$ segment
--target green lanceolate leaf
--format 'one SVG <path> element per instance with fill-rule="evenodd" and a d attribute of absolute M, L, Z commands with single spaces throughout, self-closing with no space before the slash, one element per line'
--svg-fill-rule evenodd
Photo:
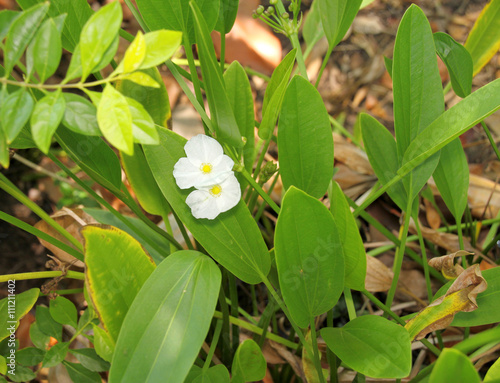
<path fill-rule="evenodd" d="M 57 92 L 50 93 L 38 101 L 35 106 L 30 120 L 32 135 L 35 142 L 40 150 L 45 153 L 48 153 L 50 147 L 52 136 L 57 129 L 62 119 L 65 112 L 65 100 L 61 91 L 55 91 Z"/>
<path fill-rule="evenodd" d="M 467 160 L 460 139 L 458 138 L 442 148 L 439 162 L 433 175 L 434 180 L 446 205 L 457 221 L 460 221 L 467 205 L 468 190 L 469 184 L 469 170 Z"/>
<path fill-rule="evenodd" d="M 220 287 L 221 275 L 217 266 L 209 257 L 194 251 L 180 251 L 171 255 L 160 264 L 145 283 L 133 303 L 126 317 L 116 346 L 109 378 L 110 383 L 118 382 L 123 383 L 149 382 L 182 383 L 187 375 L 201 347 L 209 329 Z"/>
<path fill-rule="evenodd" d="M 470 32 L 464 47 L 470 52 L 474 65 L 474 76 L 483 68 L 498 51 L 500 47 L 500 0 L 491 0 L 484 8 L 475 23 L 473 28 Z"/>
<path fill-rule="evenodd" d="M 245 204 L 242 200 L 231 210 L 221 214 L 213 220 L 195 219 L 185 201 L 191 190 L 183 190 L 179 189 L 173 176 L 174 165 L 181 157 L 185 157 L 184 147 L 186 140 L 175 133 L 167 130 L 159 130 L 160 146 L 144 146 L 145 155 L 154 176 L 163 194 L 172 208 L 196 239 L 213 258 L 236 276 L 246 282 L 254 284 L 262 281 L 262 276 L 268 275 L 270 268 L 270 256 L 259 229 Z"/>
<path fill-rule="evenodd" d="M 74 132 L 80 134 L 92 136 L 100 136 L 101 134 L 97 121 L 97 116 L 96 118 L 97 111 L 96 107 L 88 100 L 78 95 L 70 93 L 62 93 L 66 104 L 66 108 L 63 117 L 62 122 L 65 127 Z"/>
<path fill-rule="evenodd" d="M 6 37 L 10 27 L 14 20 L 21 15 L 21 12 L 14 11 L 10 10 L 5 10 L 5 9 L 0 11 L 0 42 L 2 42 L 5 37 Z"/>
<path fill-rule="evenodd" d="M 460 383 L 479 383 L 481 380 L 470 359 L 464 354 L 461 351 L 449 348 L 445 348 L 441 353 L 432 371 L 429 379 L 429 383 L 453 382 Z"/>
<path fill-rule="evenodd" d="M 49 307 L 50 313 L 53 318 L 57 323 L 70 325 L 76 329 L 77 327 L 77 311 L 75 305 L 71 301 L 66 298 L 62 296 L 57 296 L 56 298 L 50 301 L 50 305 Z"/>
<path fill-rule="evenodd" d="M 73 349 L 69 351 L 73 354 L 83 366 L 91 371 L 99 372 L 108 371 L 110 367 L 110 364 L 100 357 L 96 352 L 94 348 L 82 348 L 78 349 Z"/>
<path fill-rule="evenodd" d="M 62 363 L 65 367 L 71 380 L 76 383 L 78 382 L 93 383 L 99 383 L 103 381 L 100 376 L 97 372 L 91 371 L 84 367 L 79 363 L 72 363 L 64 360 Z"/>
<path fill-rule="evenodd" d="M 398 157 L 400 161 L 409 145 L 421 131 L 440 115 L 444 112 L 444 99 L 431 28 L 427 19 L 422 10 L 413 4 L 405 13 L 399 27 L 395 43 L 393 69 L 395 135 L 398 151 Z M 413 199 L 432 174 L 439 160 L 439 154 L 422 164 L 403 180 L 408 197 Z"/>
<path fill-rule="evenodd" d="M 457 42 L 448 34 L 441 32 L 437 32 L 433 34 L 437 53 L 446 65 L 449 73 L 453 89 L 457 95 L 463 98 L 469 95 L 472 90 L 473 64 L 471 56 L 465 47 Z"/>
<path fill-rule="evenodd" d="M 121 150 L 129 155 L 133 155 L 133 135 L 132 116 L 126 98 L 111 85 L 107 84 L 103 92 L 101 99 L 97 107 L 97 120 L 101 131 L 106 139 L 119 150 Z"/>
<path fill-rule="evenodd" d="M 264 97 L 262 112 L 263 118 L 258 133 L 260 138 L 267 140 L 271 138 L 280 111 L 284 96 L 295 61 L 296 49 L 290 51 L 276 68 L 272 74 L 270 82 L 268 83 Z"/>
<path fill-rule="evenodd" d="M 111 362 L 114 352 L 115 346 L 115 342 L 112 338 L 110 334 L 105 330 L 93 323 L 94 339 L 94 346 L 97 354 L 104 360 L 108 362 Z"/>
<path fill-rule="evenodd" d="M 278 148 L 280 155 L 280 172 L 285 190 L 292 185 L 319 199 L 324 195 L 333 176 L 333 163 L 334 155 L 333 138 L 328 115 L 321 96 L 315 87 L 301 76 L 295 76 L 290 83 L 285 94 L 280 115 L 278 130 Z"/>
<path fill-rule="evenodd" d="M 353 21 L 361 5 L 362 0 L 339 0 L 335 1 L 325 0 L 315 0 L 319 2 L 320 15 L 324 31 L 331 49 L 337 45 L 340 42 L 347 32 Z"/>
<path fill-rule="evenodd" d="M 226 92 L 223 78 L 216 58 L 214 49 L 209 30 L 200 9 L 196 5 L 196 3 L 191 2 L 193 17 L 195 24 L 196 39 L 200 57 L 201 68 L 212 119 L 214 122 L 215 129 L 218 139 L 234 147 L 241 148 L 244 144 L 242 140 L 234 114 Z"/>
<path fill-rule="evenodd" d="M 25 88 L 21 88 L 16 91 L 8 95 L 4 100 L 0 112 L 1 121 L 7 143 L 10 144 L 20 132 L 23 127 L 28 121 L 33 110 L 34 104 L 33 98 Z"/>
<path fill-rule="evenodd" d="M 62 325 L 58 323 L 54 320 L 50 314 L 49 308 L 44 306 L 37 306 L 36 311 L 36 322 L 38 326 L 38 330 L 47 336 L 55 338 L 58 342 L 62 342 Z"/>
<path fill-rule="evenodd" d="M 314 46 L 325 34 L 322 24 L 321 19 L 321 12 L 319 6 L 319 1 L 317 0 L 312 2 L 312 4 L 310 9 L 306 17 L 302 33 L 308 48 Z"/>
<path fill-rule="evenodd" d="M 220 5 L 217 23 L 216 24 L 215 29 L 222 34 L 226 34 L 230 32 L 235 22 L 239 4 L 239 0 L 220 0 Z"/>
<path fill-rule="evenodd" d="M 411 370 L 412 359 L 411 354 L 411 344 L 408 332 L 402 327 L 384 318 L 372 315 L 366 315 L 354 319 L 341 328 L 323 328 L 320 333 L 327 345 L 344 363 L 356 371 L 373 378 L 379 378 L 394 379 L 407 377 Z"/>
<path fill-rule="evenodd" d="M 53 367 L 61 363 L 65 358 L 68 352 L 69 348 L 69 342 L 60 342 L 62 343 L 57 343 L 49 349 L 45 355 L 42 363 L 43 367 L 48 368 Z"/>
<path fill-rule="evenodd" d="M 328 210 L 321 202 L 292 186 L 288 190 L 283 199 L 281 212 L 276 225 L 275 240 L 275 252 L 277 269 L 283 298 L 293 319 L 300 327 L 305 328 L 309 325 L 313 317 L 322 314 L 330 309 L 336 304 L 344 286 L 344 256 L 339 234 L 332 216 Z"/>
<path fill-rule="evenodd" d="M 267 363 L 258 344 L 251 339 L 247 339 L 240 344 L 234 356 L 231 370 L 233 378 L 232 377 L 232 382 L 253 382 L 262 380 L 266 374 Z"/>
<path fill-rule="evenodd" d="M 123 61 L 123 72 L 126 73 L 132 72 L 139 68 L 144 60 L 146 53 L 146 45 L 143 33 L 139 30 L 135 38 L 127 49 L 124 56 Z"/>
<path fill-rule="evenodd" d="M 246 138 L 246 142 L 243 151 L 244 162 L 246 169 L 251 172 L 254 160 L 254 148 L 255 144 L 254 131 L 254 105 L 252 92 L 248 76 L 239 62 L 234 61 L 227 69 L 224 74 L 224 81 L 228 98 L 235 116 L 239 130 L 241 136 Z"/>
<path fill-rule="evenodd" d="M 339 185 L 333 180 L 330 196 L 330 210 L 335 222 L 343 248 L 345 259 L 345 283 L 346 287 L 357 290 L 362 290 L 365 288 L 366 268 L 366 255 L 357 224 L 352 214 L 348 203 Z"/>
<path fill-rule="evenodd" d="M 187 33 L 188 38 L 190 43 L 194 43 L 195 37 L 194 27 L 195 23 L 189 8 L 189 1 L 181 0 L 138 0 L 137 5 L 148 27 L 152 30 L 167 29 Z M 212 31 L 218 19 L 219 7 L 219 0 L 193 0 L 197 5 L 202 13 L 207 24 L 209 31 Z"/>
<path fill-rule="evenodd" d="M 31 8 L 21 13 L 12 23 L 7 34 L 4 53 L 4 57 L 5 75 L 8 76 L 11 72 L 14 66 L 21 57 L 24 51 L 39 27 L 49 8 L 49 3 L 42 3 Z"/>
<path fill-rule="evenodd" d="M 0 326 L 0 341 L 11 335 L 10 329 L 14 326 L 14 328 L 17 328 L 19 320 L 25 316 L 32 308 L 37 301 L 40 291 L 38 288 L 34 288 L 18 294 L 15 294 L 15 304 L 13 304 L 14 299 L 7 297 L 0 300 Z M 15 310 L 11 309 L 15 305 Z M 14 323 L 10 323 L 10 321 L 14 321 Z"/>
<path fill-rule="evenodd" d="M 132 98 L 125 97 L 127 103 L 129 108 L 132 119 L 132 130 L 134 142 L 144 144 L 154 145 L 158 144 L 158 134 L 156 129 L 155 124 L 152 118 L 148 113 L 143 105 L 137 101 Z"/>
<path fill-rule="evenodd" d="M 116 342 L 124 318 L 136 295 L 155 268 L 154 262 L 144 251 L 139 242 L 124 232 L 112 227 L 101 227 L 88 225 L 82 230 L 82 234 L 85 239 L 86 284 L 94 306 L 99 315 L 101 322 L 108 331 L 112 338 Z"/>
<path fill-rule="evenodd" d="M 88 76 L 101 61 L 106 51 L 117 37 L 122 21 L 122 12 L 121 3 L 113 2 L 103 7 L 99 11 L 92 15 L 82 29 L 80 39 L 79 45 L 81 57 L 82 73 L 82 78 L 86 79 Z"/>
<path fill-rule="evenodd" d="M 488 370 L 484 378 L 483 382 L 486 383 L 497 383 L 500 379 L 500 359 L 499 357 Z"/>
<path fill-rule="evenodd" d="M 59 65 L 61 59 L 62 53 L 61 33 L 52 19 L 48 19 L 43 24 L 33 40 L 34 67 L 42 83 L 48 78 L 54 74 Z"/>

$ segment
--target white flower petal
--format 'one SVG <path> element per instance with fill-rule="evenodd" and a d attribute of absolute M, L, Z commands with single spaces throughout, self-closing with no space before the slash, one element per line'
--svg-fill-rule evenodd
<path fill-rule="evenodd" d="M 215 201 L 216 198 L 213 197 L 208 190 L 196 190 L 191 193 L 187 196 L 186 202 L 191 209 L 193 216 L 198 219 L 203 218 L 209 219 L 211 220 L 217 217 L 221 213 Z"/>
<path fill-rule="evenodd" d="M 173 175 L 176 180 L 177 185 L 182 189 L 186 189 L 195 186 L 200 177 L 201 173 L 200 169 L 194 166 L 186 157 L 181 157 L 178 161 L 174 166 Z"/>
<path fill-rule="evenodd" d="M 227 211 L 236 206 L 239 202 L 241 198 L 241 190 L 239 182 L 233 174 L 224 181 L 219 185 L 222 190 L 220 197 L 214 198 L 216 202 L 221 213 Z"/>
<path fill-rule="evenodd" d="M 214 139 L 206 135 L 201 134 L 192 138 L 188 141 L 184 147 L 185 152 L 189 160 L 196 166 L 201 166 L 202 163 L 214 163 L 215 161 L 219 162 L 220 158 L 223 154 L 223 150 L 221 145 Z"/>

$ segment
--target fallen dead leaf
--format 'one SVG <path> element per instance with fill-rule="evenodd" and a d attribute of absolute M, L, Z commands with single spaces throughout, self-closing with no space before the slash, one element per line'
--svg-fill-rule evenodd
<path fill-rule="evenodd" d="M 457 278 L 464 270 L 462 266 L 454 263 L 455 258 L 473 254 L 467 251 L 461 250 L 454 253 L 438 257 L 433 258 L 428 261 L 429 265 L 442 273 L 444 277 L 450 280 Z"/>
<path fill-rule="evenodd" d="M 365 281 L 365 287 L 367 291 L 372 292 L 384 292 L 389 290 L 394 276 L 393 272 L 379 260 L 372 256 L 366 255 L 367 263 L 367 271 Z"/>
<path fill-rule="evenodd" d="M 431 202 L 425 198 L 423 198 L 423 200 L 425 207 L 425 212 L 427 221 L 429 225 L 432 229 L 437 230 L 441 225 L 441 218 L 439 214 Z"/>

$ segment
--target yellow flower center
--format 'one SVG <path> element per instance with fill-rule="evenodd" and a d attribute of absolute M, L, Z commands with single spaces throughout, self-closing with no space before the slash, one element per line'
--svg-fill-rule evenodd
<path fill-rule="evenodd" d="M 212 171 L 212 164 L 202 163 L 200 167 L 200 169 L 204 174 L 208 174 L 209 173 Z"/>
<path fill-rule="evenodd" d="M 215 185 L 208 191 L 212 194 L 211 195 L 215 197 L 219 197 L 221 192 L 222 192 L 222 188 L 218 185 Z"/>

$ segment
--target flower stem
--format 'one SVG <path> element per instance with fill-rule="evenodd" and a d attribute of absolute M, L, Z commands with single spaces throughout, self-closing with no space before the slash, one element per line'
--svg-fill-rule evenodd
<path fill-rule="evenodd" d="M 49 278 L 54 278 L 62 276 L 66 278 L 80 280 L 85 280 L 85 273 L 69 270 L 64 272 L 62 271 L 48 271 L 36 272 L 20 273 L 4 275 L 0 275 L 0 282 L 6 282 L 9 280 L 17 280 L 15 281 L 24 280 L 42 279 Z"/>
<path fill-rule="evenodd" d="M 280 211 L 280 208 L 253 178 L 248 172 L 247 170 L 243 168 L 240 172 L 243 176 L 255 190 L 269 205 L 278 215 Z"/>

